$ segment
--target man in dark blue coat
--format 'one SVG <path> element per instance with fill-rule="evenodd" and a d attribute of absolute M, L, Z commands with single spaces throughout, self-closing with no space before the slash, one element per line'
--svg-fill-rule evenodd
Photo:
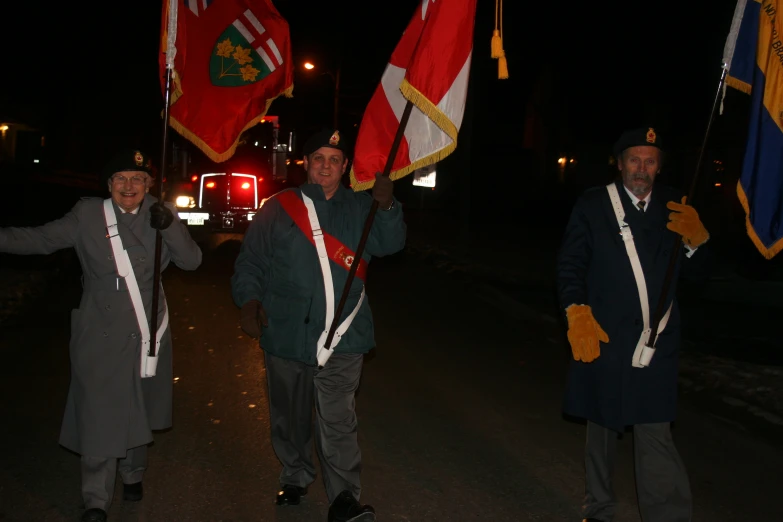
<path fill-rule="evenodd" d="M 676 415 L 678 359 L 680 340 L 680 315 L 674 295 L 679 272 L 703 272 L 708 234 L 694 210 L 677 190 L 655 183 L 662 161 L 661 141 L 655 129 L 646 127 L 625 132 L 614 147 L 621 178 L 612 184 L 587 190 L 574 206 L 557 259 L 558 297 L 568 319 L 568 336 L 574 359 L 570 366 L 564 411 L 567 415 L 587 419 L 586 464 L 586 487 L 583 515 L 587 522 L 612 521 L 616 502 L 611 482 L 618 435 L 633 425 L 636 476 L 640 511 L 645 522 L 685 522 L 691 520 L 691 495 L 687 473 L 672 440 L 670 426 Z M 667 313 L 661 321 L 653 351 L 643 347 L 660 297 L 672 250 L 676 244 L 680 250 L 675 271 L 664 305 Z M 646 362 L 642 352 L 653 354 Z"/>

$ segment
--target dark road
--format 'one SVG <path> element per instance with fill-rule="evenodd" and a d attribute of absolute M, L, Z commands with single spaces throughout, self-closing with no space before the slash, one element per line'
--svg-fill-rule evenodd
<path fill-rule="evenodd" d="M 379 521 L 434 522 L 491 521 L 578 521 L 583 484 L 583 426 L 563 419 L 560 412 L 568 350 L 561 324 L 542 312 L 541 295 L 529 294 L 530 302 L 511 297 L 511 293 L 481 279 L 443 270 L 406 251 L 390 258 L 374 260 L 369 271 L 368 294 L 375 315 L 377 348 L 367 356 L 357 404 L 364 464 L 362 500 L 375 506 Z M 110 521 L 188 522 L 325 521 L 328 507 L 320 476 L 300 506 L 276 507 L 274 501 L 280 469 L 270 444 L 263 357 L 260 348 L 239 329 L 237 310 L 230 298 L 229 279 L 241 236 L 216 236 L 203 244 L 205 262 L 195 273 L 169 268 L 162 276 L 169 300 L 175 355 L 174 428 L 156 435 L 144 481 L 145 499 L 135 505 L 115 496 Z M 80 295 L 78 265 L 66 257 L 61 276 L 36 307 L 4 329 L 0 350 L 5 363 L 0 368 L 0 443 L 4 449 L 0 471 L 0 522 L 75 521 L 80 516 L 79 459 L 56 443 L 68 384 L 68 318 Z M 783 508 L 778 501 L 783 447 L 684 398 L 673 434 L 690 474 L 695 501 L 695 522 L 783 520 Z M 615 485 L 620 499 L 617 522 L 639 522 L 635 497 L 630 436 L 622 438 Z"/>

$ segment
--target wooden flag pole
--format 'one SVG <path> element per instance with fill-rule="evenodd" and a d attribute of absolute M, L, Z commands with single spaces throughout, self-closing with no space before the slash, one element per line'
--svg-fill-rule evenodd
<path fill-rule="evenodd" d="M 657 331 L 664 312 L 665 303 L 667 298 L 668 290 L 672 282 L 677 260 L 681 251 L 681 237 L 677 234 L 675 234 L 674 244 L 672 245 L 670 257 L 661 292 L 653 318 L 651 325 L 651 332 L 648 340 L 645 346 L 653 348 L 657 339 Z M 694 175 L 692 179 L 686 202 L 686 203 L 691 204 L 695 191 L 698 178 L 700 173 L 711 128 L 716 110 L 720 102 L 722 90 L 727 74 L 727 68 L 724 66 L 715 98 L 709 118 L 701 149 L 699 155 Z"/>
<path fill-rule="evenodd" d="M 363 255 L 363 253 L 374 219 L 378 206 L 377 200 L 373 200 L 369 213 L 365 222 L 361 238 L 355 254 L 355 260 L 352 264 L 338 305 L 324 345 L 324 349 L 330 349 L 332 341 L 339 323 L 340 318 L 345 305 L 350 288 Z M 389 176 L 414 104 L 408 99 L 404 110 L 389 154 L 386 161 L 382 175 L 386 177 Z"/>

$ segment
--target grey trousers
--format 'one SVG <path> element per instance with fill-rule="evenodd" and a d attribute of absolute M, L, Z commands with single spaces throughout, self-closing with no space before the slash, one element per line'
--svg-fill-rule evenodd
<path fill-rule="evenodd" d="M 361 491 L 361 454 L 358 442 L 358 424 L 355 412 L 355 395 L 361 376 L 363 355 L 334 353 L 322 371 L 300 362 L 281 358 L 265 353 L 270 408 L 271 438 L 274 450 L 283 467 L 279 483 L 306 487 L 315 480 L 312 445 L 314 436 L 327 496 L 330 503 L 344 490 L 350 490 L 358 501 Z M 313 409 L 315 409 L 315 422 L 313 422 Z"/>
<path fill-rule="evenodd" d="M 82 493 L 85 509 L 98 508 L 108 512 L 109 507 L 112 502 L 115 486 L 115 482 L 118 469 L 124 484 L 132 484 L 142 481 L 143 474 L 147 466 L 147 444 L 128 450 L 125 458 L 120 459 L 85 456 L 81 456 Z"/>
<path fill-rule="evenodd" d="M 670 423 L 639 424 L 633 427 L 635 471 L 639 507 L 643 522 L 690 522 L 692 514 L 692 500 L 688 476 L 683 463 L 672 440 Z M 608 522 L 612 520 L 616 504 L 612 483 L 618 433 L 588 421 L 585 456 L 586 476 L 585 499 L 582 516 Z"/>

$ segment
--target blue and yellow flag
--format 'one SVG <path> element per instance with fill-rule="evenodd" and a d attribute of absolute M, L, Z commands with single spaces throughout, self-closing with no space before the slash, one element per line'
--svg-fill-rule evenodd
<path fill-rule="evenodd" d="M 751 110 L 748 137 L 742 170 L 737 189 L 738 195 L 746 214 L 747 233 L 761 253 L 769 260 L 783 249 L 783 0 L 739 0 L 724 53 L 724 64 L 728 72 L 726 81 L 727 85 L 751 95 Z"/>

